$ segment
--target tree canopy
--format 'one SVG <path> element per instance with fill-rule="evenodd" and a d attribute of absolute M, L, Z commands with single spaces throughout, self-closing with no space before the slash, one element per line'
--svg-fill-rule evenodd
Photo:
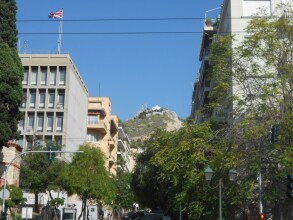
<path fill-rule="evenodd" d="M 114 178 L 112 178 L 108 172 L 105 167 L 105 157 L 101 150 L 90 144 L 85 144 L 80 146 L 79 150 L 83 151 L 83 153 L 78 153 L 73 156 L 72 162 L 66 165 L 62 173 L 62 178 L 65 188 L 69 194 L 76 194 L 80 196 L 83 202 L 82 212 L 78 219 L 80 219 L 82 215 L 85 220 L 86 214 L 86 202 L 89 200 L 99 201 L 104 203 L 109 204 L 115 199 L 116 195 L 116 188 Z"/>
<path fill-rule="evenodd" d="M 21 62 L 19 58 L 15 49 L 9 48 L 7 44 L 0 40 L 0 128 L 0 146 L 2 146 L 9 140 L 16 139 L 18 136 L 18 122 L 22 116 L 19 108 L 21 104 L 22 98 L 22 88 L 23 70 Z"/>
<path fill-rule="evenodd" d="M 17 36 L 18 32 L 16 28 L 16 16 L 17 8 L 16 1 L 14 0 L 0 0 L 0 41 L 4 41 L 8 44 L 10 48 L 16 48 L 17 42 Z"/>

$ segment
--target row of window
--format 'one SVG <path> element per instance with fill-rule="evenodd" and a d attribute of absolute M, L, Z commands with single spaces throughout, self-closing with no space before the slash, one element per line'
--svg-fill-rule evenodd
<path fill-rule="evenodd" d="M 27 67 L 29 66 L 24 66 L 24 76 L 22 84 L 25 85 L 57 85 L 55 84 L 61 85 L 65 85 L 66 79 L 66 67 L 62 66 L 58 67 L 54 66 L 46 67 L 48 66 L 35 66 Z"/>
<path fill-rule="evenodd" d="M 23 95 L 22 103 L 21 107 L 24 108 L 28 107 L 31 108 L 58 108 L 62 109 L 64 108 L 65 96 L 65 91 L 61 89 L 56 90 L 52 89 L 47 90 L 43 89 L 37 89 L 39 90 L 33 89 L 29 89 L 28 91 L 24 90 Z"/>
<path fill-rule="evenodd" d="M 19 125 L 18 126 L 19 130 L 29 132 L 37 131 L 40 132 L 62 132 L 63 130 L 63 114 L 62 112 L 53 114 L 55 113 L 48 113 L 40 112 L 35 114 L 34 112 L 28 112 L 26 117 L 27 119 L 26 121 L 22 119 L 22 120 L 19 121 Z"/>
<path fill-rule="evenodd" d="M 19 140 L 17 140 L 17 144 L 18 144 L 24 148 L 25 149 L 31 149 L 33 145 L 38 146 L 44 146 L 44 145 L 49 143 L 55 141 L 57 145 L 62 145 L 62 136 L 58 136 L 44 135 L 46 136 L 39 135 L 35 136 L 31 135 L 28 135 L 24 136 L 20 136 Z"/>

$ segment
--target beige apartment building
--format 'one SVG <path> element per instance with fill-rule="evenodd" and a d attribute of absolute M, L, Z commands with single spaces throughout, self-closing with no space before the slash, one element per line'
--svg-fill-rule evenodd
<path fill-rule="evenodd" d="M 88 97 L 88 107 L 87 130 L 87 141 L 89 141 L 102 150 L 106 157 L 106 162 L 105 166 L 110 173 L 116 175 L 117 169 L 116 160 L 117 162 L 117 151 L 118 129 L 118 117 L 114 115 L 111 115 L 111 100 L 107 97 Z"/>
<path fill-rule="evenodd" d="M 130 141 L 126 133 L 121 125 L 119 125 L 119 121 L 117 116 L 111 114 L 111 102 L 109 97 L 89 97 L 88 102 L 88 109 L 87 132 L 87 141 L 92 142 L 96 146 L 102 150 L 106 157 L 105 165 L 107 169 L 111 174 L 116 175 L 118 171 L 126 172 L 130 172 L 133 170 L 134 164 L 133 156 L 130 147 Z"/>
<path fill-rule="evenodd" d="M 19 122 L 19 130 L 21 133 L 20 139 L 16 142 L 26 150 L 31 149 L 33 145 L 43 145 L 55 141 L 59 144 L 65 146 L 65 150 L 77 150 L 79 145 L 85 142 L 87 137 L 87 110 L 88 90 L 81 76 L 71 58 L 68 54 L 19 54 L 24 68 L 23 91 L 23 101 L 20 109 L 24 114 L 24 119 Z M 66 158 L 70 160 L 70 155 L 66 154 Z"/>

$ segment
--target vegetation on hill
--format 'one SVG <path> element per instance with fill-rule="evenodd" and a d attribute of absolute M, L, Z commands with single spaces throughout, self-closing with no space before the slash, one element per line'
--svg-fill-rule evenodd
<path fill-rule="evenodd" d="M 166 109 L 162 109 L 161 111 L 152 111 L 148 109 L 144 111 L 143 111 L 138 114 L 132 119 L 125 121 L 123 124 L 131 140 L 144 140 L 151 136 L 151 134 L 155 132 L 157 129 L 161 129 L 169 131 L 178 129 L 182 126 L 182 122 L 175 113 L 170 111 Z"/>

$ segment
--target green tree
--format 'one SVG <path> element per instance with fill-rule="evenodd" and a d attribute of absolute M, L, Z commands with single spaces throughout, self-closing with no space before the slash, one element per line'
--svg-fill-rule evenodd
<path fill-rule="evenodd" d="M 238 153 L 236 164 L 241 171 L 240 181 L 257 179 L 255 177 L 261 170 L 263 178 L 263 192 L 264 207 L 274 210 L 284 216 L 279 216 L 275 218 L 280 219 L 290 214 L 282 212 L 281 208 L 288 205 L 284 190 L 286 182 L 286 175 L 293 171 L 292 142 L 292 120 L 293 97 L 292 93 L 293 85 L 293 64 L 292 60 L 293 42 L 292 10 L 287 5 L 274 10 L 275 15 L 269 16 L 262 14 L 258 17 L 251 20 L 246 28 L 247 36 L 243 42 L 237 42 L 230 36 L 217 36 L 211 48 L 212 60 L 213 65 L 209 73 L 216 86 L 212 90 L 210 98 L 214 102 L 209 105 L 215 109 L 220 106 L 230 110 L 230 125 L 226 131 L 226 139 L 230 141 L 233 150 Z M 279 125 L 281 129 L 280 139 L 279 143 L 270 143 L 270 137 L 271 128 L 275 125 Z M 245 205 L 248 206 L 259 201 L 259 195 L 255 193 Z M 255 180 L 254 185 L 256 191 L 257 184 Z M 281 9 L 287 8 L 285 12 Z"/>
<path fill-rule="evenodd" d="M 119 213 L 121 209 L 127 209 L 125 210 L 131 209 L 134 201 L 136 201 L 136 198 L 130 186 L 131 186 L 132 173 L 125 172 L 119 171 L 121 172 L 118 172 L 116 177 L 115 178 L 117 193 L 115 201 L 115 207 L 114 207 L 117 211 Z"/>
<path fill-rule="evenodd" d="M 14 0 L 0 0 L 0 41 L 4 41 L 8 44 L 10 48 L 16 48 L 17 42 L 17 35 L 18 33 L 16 27 L 16 14 L 17 10 L 16 1 Z"/>
<path fill-rule="evenodd" d="M 51 190 L 57 191 L 62 189 L 62 177 L 60 176 L 63 168 L 65 164 L 65 162 L 58 159 L 52 161 L 48 160 L 46 153 L 29 153 L 24 156 L 21 162 L 21 168 L 20 177 L 21 187 L 30 191 L 28 192 L 34 193 L 35 197 L 35 206 L 34 208 L 35 212 L 39 213 L 38 194 L 40 193 L 44 193 L 48 192 L 51 200 L 55 199 L 52 197 Z M 34 146 L 32 150 L 47 150 L 47 147 L 43 146 Z M 57 146 L 57 150 L 59 148 L 62 146 Z"/>
<path fill-rule="evenodd" d="M 0 146 L 4 146 L 7 141 L 18 138 L 18 121 L 21 119 L 22 115 L 19 109 L 22 99 L 22 88 L 23 70 L 21 62 L 17 54 L 15 49 L 10 49 L 7 44 L 0 40 L 0 128 L 1 126 L 0 135 Z"/>
<path fill-rule="evenodd" d="M 15 217 L 15 211 L 12 209 L 15 208 L 19 205 L 22 204 L 27 200 L 23 197 L 23 193 L 22 190 L 18 187 L 14 185 L 9 185 L 8 184 L 7 189 L 10 193 L 10 197 L 9 198 L 5 200 L 5 206 L 9 209 L 11 214 L 12 214 L 12 217 Z M 1 203 L 2 201 L 2 199 L 0 199 Z"/>
<path fill-rule="evenodd" d="M 62 173 L 62 178 L 65 188 L 69 194 L 76 194 L 80 196 L 82 200 L 82 211 L 77 219 L 86 219 L 86 205 L 88 200 L 95 200 L 98 202 L 102 202 L 107 204 L 111 204 L 114 200 L 116 196 L 116 188 L 114 178 L 112 178 L 108 172 L 105 167 L 105 157 L 101 150 L 92 145 L 88 144 L 83 144 L 85 145 L 81 145 L 79 150 L 83 151 L 83 153 L 79 153 L 74 155 L 71 163 L 66 165 Z"/>

